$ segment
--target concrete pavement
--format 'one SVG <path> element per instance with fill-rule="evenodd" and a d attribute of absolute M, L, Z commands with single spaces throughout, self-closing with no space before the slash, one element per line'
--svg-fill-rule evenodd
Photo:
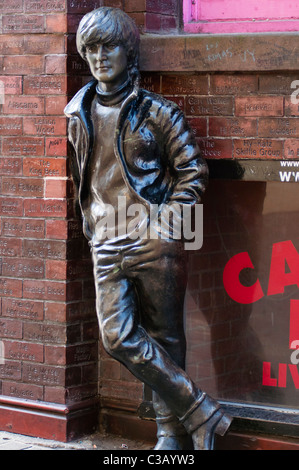
<path fill-rule="evenodd" d="M 0 450 L 71 450 L 149 450 L 153 447 L 149 443 L 134 441 L 120 437 L 98 433 L 93 434 L 67 443 L 60 442 L 16 434 L 3 431 L 0 431 Z"/>

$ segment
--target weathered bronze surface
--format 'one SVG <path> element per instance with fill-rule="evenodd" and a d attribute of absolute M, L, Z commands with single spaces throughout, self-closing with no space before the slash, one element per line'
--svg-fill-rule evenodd
<path fill-rule="evenodd" d="M 187 277 L 187 255 L 182 238 L 175 236 L 174 222 L 164 217 L 169 206 L 177 208 L 183 223 L 180 209 L 200 203 L 207 184 L 208 172 L 206 164 L 200 155 L 196 142 L 183 114 L 177 106 L 159 96 L 139 88 L 139 34 L 134 22 L 121 10 L 104 7 L 87 14 L 81 21 L 77 33 L 77 45 L 80 55 L 87 61 L 94 79 L 79 91 L 67 106 L 64 113 L 69 117 L 69 139 L 72 151 L 73 178 L 78 191 L 78 199 L 83 219 L 83 229 L 91 247 L 94 269 L 97 314 L 103 344 L 108 353 L 123 364 L 139 379 L 152 388 L 158 431 L 157 450 L 179 450 L 188 447 L 188 436 L 192 437 L 194 449 L 212 449 L 214 433 L 224 434 L 231 421 L 217 402 L 196 387 L 184 370 L 186 346 L 183 323 L 183 308 Z M 138 217 L 132 208 L 138 208 Z"/>

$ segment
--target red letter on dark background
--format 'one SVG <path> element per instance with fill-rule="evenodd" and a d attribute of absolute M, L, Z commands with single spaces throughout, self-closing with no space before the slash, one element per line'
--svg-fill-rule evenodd
<path fill-rule="evenodd" d="M 250 304 L 255 302 L 261 299 L 264 295 L 262 288 L 258 279 L 252 286 L 246 286 L 242 285 L 240 281 L 239 276 L 242 270 L 246 268 L 250 268 L 253 269 L 254 267 L 248 253 L 244 252 L 234 256 L 229 260 L 224 269 L 223 275 L 223 279 L 224 287 L 228 295 L 234 300 L 239 303 L 244 304 Z"/>

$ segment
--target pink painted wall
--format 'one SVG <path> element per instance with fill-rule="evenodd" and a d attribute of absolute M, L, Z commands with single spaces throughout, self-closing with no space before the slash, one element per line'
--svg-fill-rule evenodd
<path fill-rule="evenodd" d="M 261 32 L 282 31 L 299 31 L 299 0 L 195 0 L 184 0 L 184 13 L 185 31 L 194 33 L 198 32 L 205 33 Z"/>

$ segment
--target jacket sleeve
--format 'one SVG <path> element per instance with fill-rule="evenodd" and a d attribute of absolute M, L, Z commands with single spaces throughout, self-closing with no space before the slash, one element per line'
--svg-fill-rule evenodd
<path fill-rule="evenodd" d="M 70 159 L 70 167 L 73 181 L 78 192 L 80 181 L 80 173 L 78 163 L 78 154 L 77 156 L 78 149 L 78 131 L 79 119 L 75 117 L 71 117 L 69 121 L 68 126 L 68 147 Z"/>
<path fill-rule="evenodd" d="M 81 212 L 79 202 L 80 173 L 79 164 L 80 158 L 79 154 L 80 150 L 80 133 L 79 129 L 80 123 L 78 117 L 70 117 L 68 125 L 68 146 L 69 164 L 72 178 L 74 185 L 75 192 L 74 209 L 77 216 L 81 218 Z"/>
<path fill-rule="evenodd" d="M 169 170 L 173 181 L 171 194 L 168 202 L 183 204 L 193 205 L 201 202 L 203 193 L 204 193 L 208 183 L 208 167 L 204 159 L 201 157 L 199 149 L 191 129 L 182 111 L 178 108 L 173 108 L 170 116 L 165 125 L 164 134 L 166 138 L 165 151 L 168 161 Z"/>

